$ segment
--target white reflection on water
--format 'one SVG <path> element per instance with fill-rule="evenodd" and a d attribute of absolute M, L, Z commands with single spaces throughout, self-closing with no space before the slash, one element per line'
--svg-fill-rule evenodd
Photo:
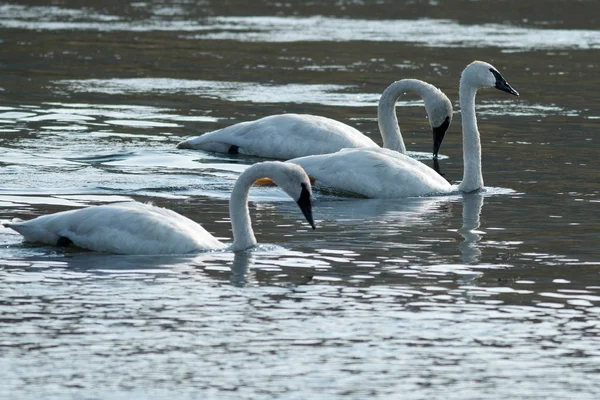
<path fill-rule="evenodd" d="M 0 260 L 0 283 L 4 296 L 0 309 L 3 320 L 3 383 L 0 394 L 23 393 L 29 398 L 89 397 L 114 398 L 138 397 L 201 398 L 214 396 L 227 399 L 279 397 L 310 398 L 327 393 L 333 398 L 352 397 L 392 398 L 399 393 L 409 393 L 408 398 L 436 398 L 438 393 L 449 399 L 494 398 L 499 393 L 508 398 L 518 398 L 524 393 L 552 399 L 556 393 L 579 393 L 581 399 L 596 391 L 598 309 L 588 304 L 599 303 L 594 291 L 558 297 L 551 292 L 564 293 L 564 284 L 553 284 L 538 296 L 529 289 L 510 288 L 492 278 L 442 274 L 404 276 L 393 284 L 350 285 L 346 274 L 336 281 L 325 279 L 311 280 L 305 269 L 280 268 L 288 277 L 273 278 L 279 273 L 253 268 L 258 263 L 270 263 L 261 252 L 180 257 L 132 257 L 83 254 L 37 260 Z M 532 297 L 542 300 L 536 307 L 530 304 Z M 465 386 L 465 376 L 477 377 Z"/>
<path fill-rule="evenodd" d="M 178 94 L 232 102 L 269 103 L 315 104 L 344 107 L 377 107 L 381 93 L 356 93 L 359 87 L 351 85 L 293 84 L 278 85 L 249 82 L 194 80 L 163 78 L 130 78 L 124 79 L 63 80 L 54 82 L 60 86 L 66 86 L 69 91 L 83 93 L 102 93 L 112 95 L 163 94 Z M 558 115 L 576 116 L 580 115 L 580 111 L 560 107 L 556 105 L 544 105 L 525 101 L 491 100 L 478 100 L 478 116 L 493 115 L 509 115 L 518 117 Z M 423 107 L 423 100 L 400 99 L 397 104 L 400 106 Z M 175 121 L 186 120 L 158 113 L 150 114 L 152 118 L 171 119 Z M 202 120 L 211 122 L 218 119 L 198 116 Z M 90 115 L 87 110 L 85 115 Z"/>
<path fill-rule="evenodd" d="M 172 197 L 177 188 L 190 193 L 204 192 L 209 187 L 216 190 L 219 196 L 228 196 L 233 179 L 245 168 L 239 160 L 216 157 L 212 155 L 176 151 L 175 144 L 181 139 L 165 131 L 165 127 L 176 131 L 188 121 L 215 122 L 217 118 L 202 116 L 188 116 L 178 114 L 167 108 L 131 105 L 95 105 L 83 103 L 46 103 L 40 106 L 2 107 L 0 111 L 0 128 L 4 125 L 11 128 L 15 135 L 0 135 L 0 164 L 2 175 L 2 185 L 0 193 L 19 195 L 29 194 L 38 196 L 85 193 L 90 194 L 136 193 Z M 226 184 L 221 183 L 223 178 L 229 178 Z M 201 176 L 191 175 L 201 170 Z M 248 163 L 252 160 L 241 160 Z"/>
<path fill-rule="evenodd" d="M 416 43 L 422 46 L 441 47 L 471 47 L 482 48 L 497 47 L 514 50 L 547 49 L 587 49 L 600 47 L 600 32 L 589 30 L 566 30 L 525 28 L 508 25 L 491 24 L 477 25 L 463 25 L 451 20 L 433 19 L 405 20 L 365 20 L 332 18 L 318 16 L 305 18 L 287 17 L 217 17 L 208 21 L 214 30 L 195 36 L 202 39 L 210 39 L 264 42 L 329 41 L 383 41 Z"/>
<path fill-rule="evenodd" d="M 443 218 L 446 210 L 452 201 L 456 201 L 459 196 L 432 197 L 397 199 L 366 199 L 346 198 L 342 199 L 338 197 L 327 196 L 321 199 L 321 195 L 317 192 L 315 196 L 318 202 L 320 219 L 333 222 L 339 226 L 360 224 L 362 221 L 366 226 L 370 222 L 375 222 L 385 220 L 393 230 L 393 226 L 414 226 L 425 223 L 432 223 L 431 218 Z"/>
<path fill-rule="evenodd" d="M 121 17 L 98 13 L 90 9 L 75 10 L 56 7 L 29 7 L 14 5 L 1 5 L 0 10 L 0 27 L 39 30 L 84 30 L 150 32 L 155 31 L 198 32 L 190 38 L 260 42 L 337 41 L 378 41 L 415 43 L 422 46 L 439 47 L 496 47 L 516 51 L 524 51 L 532 49 L 591 49 L 600 48 L 600 32 L 592 30 L 568 30 L 531 28 L 497 24 L 463 25 L 455 21 L 446 19 L 392 20 L 374 20 L 346 19 L 322 16 L 304 17 L 234 17 L 226 16 L 206 18 L 199 21 L 174 19 L 172 13 L 157 14 L 151 19 L 128 21 Z"/>
<path fill-rule="evenodd" d="M 37 106 L 22 106 L 27 107 L 27 111 L 14 108 L 5 107 L 0 109 L 5 111 L 0 113 L 0 123 L 10 124 L 17 121 L 24 122 L 54 121 L 61 122 L 79 122 L 100 121 L 107 119 L 106 124 L 111 120 L 122 120 L 136 122 L 142 125 L 148 123 L 160 125 L 164 123 L 148 120 L 171 121 L 179 122 L 192 121 L 217 122 L 218 118 L 206 116 L 186 116 L 178 114 L 174 114 L 172 110 L 166 108 L 136 105 L 122 105 L 75 103 L 64 103 L 51 102 L 43 103 L 43 107 Z M 176 124 L 164 124 L 171 126 L 176 126 Z"/>
<path fill-rule="evenodd" d="M 57 85 L 66 86 L 70 91 L 88 93 L 102 93 L 114 95 L 148 93 L 169 94 L 176 93 L 213 99 L 216 98 L 227 101 L 262 103 L 307 103 L 354 107 L 359 107 L 377 104 L 380 94 L 364 94 L 342 93 L 355 87 L 348 85 L 290 84 L 284 85 L 264 84 L 249 82 L 193 80 L 166 78 L 130 78 L 128 79 L 107 79 L 69 80 L 57 81 Z M 406 103 L 414 105 L 415 101 Z"/>

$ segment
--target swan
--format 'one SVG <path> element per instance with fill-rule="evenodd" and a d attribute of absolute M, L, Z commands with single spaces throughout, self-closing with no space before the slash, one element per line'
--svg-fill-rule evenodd
<path fill-rule="evenodd" d="M 25 241 L 64 246 L 72 244 L 78 247 L 95 251 L 122 254 L 179 254 L 216 249 L 228 249 L 232 251 L 238 251 L 254 247 L 257 243 L 251 224 L 248 206 L 248 195 L 250 188 L 257 179 L 268 177 L 278 184 L 289 196 L 295 199 L 308 222 L 315 229 L 312 213 L 311 200 L 311 186 L 308 177 L 300 166 L 272 161 L 252 165 L 241 174 L 234 185 L 229 205 L 233 237 L 233 242 L 229 247 L 217 239 L 197 223 L 171 210 L 137 202 L 128 202 L 88 207 L 81 209 L 65 211 L 43 216 L 27 221 L 14 219 L 10 222 L 3 222 L 4 226 L 12 229 L 23 235 Z"/>
<path fill-rule="evenodd" d="M 268 116 L 257 120 L 243 122 L 193 138 L 181 142 L 176 146 L 181 149 L 194 149 L 233 154 L 240 154 L 279 159 L 288 159 L 310 155 L 331 153 L 347 148 L 379 147 L 376 143 L 353 127 L 329 118 L 306 114 L 294 114 L 290 113 Z M 433 156 L 436 158 L 445 133 L 452 121 L 452 104 L 446 95 L 433 85 L 417 79 L 404 79 L 392 83 L 385 89 L 378 103 L 378 123 L 383 141 L 383 147 L 406 154 L 406 148 L 399 127 L 395 109 L 398 99 L 406 92 L 415 92 L 423 98 L 428 116 L 429 123 L 433 130 Z M 422 158 L 424 154 L 414 153 Z"/>
<path fill-rule="evenodd" d="M 307 156 L 287 161 L 302 166 L 317 186 L 323 186 L 372 198 L 424 196 L 457 192 L 473 192 L 484 187 L 481 164 L 481 146 L 475 111 L 475 97 L 478 89 L 492 87 L 517 96 L 519 95 L 492 65 L 481 61 L 474 61 L 465 68 L 461 76 L 459 90 L 459 100 L 461 111 L 463 134 L 463 150 L 464 168 L 463 181 L 458 185 L 452 185 L 434 170 L 424 164 L 405 155 L 386 149 L 345 149 L 333 154 Z"/>

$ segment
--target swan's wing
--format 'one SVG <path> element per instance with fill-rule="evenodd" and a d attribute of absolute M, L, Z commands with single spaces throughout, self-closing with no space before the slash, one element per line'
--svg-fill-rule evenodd
<path fill-rule="evenodd" d="M 344 148 L 369 147 L 377 147 L 377 144 L 354 128 L 335 120 L 319 116 L 304 114 L 281 114 L 258 119 L 260 120 L 239 123 L 223 129 L 207 133 L 195 138 L 189 139 L 179 144 L 178 148 L 189 148 L 220 152 L 238 153 L 271 158 L 287 159 L 314 154 L 324 154 L 334 152 Z"/>
<path fill-rule="evenodd" d="M 208 249 L 220 248 L 225 246 L 202 227 L 189 219 L 170 210 L 140 203 L 131 202 L 90 207 L 42 216 L 28 221 L 15 221 L 4 225 L 22 234 L 26 241 L 37 242 L 55 245 L 72 243 L 79 247 L 95 251 L 125 254 L 176 254 Z"/>
<path fill-rule="evenodd" d="M 432 169 L 420 162 L 397 152 L 385 149 L 346 149 L 336 153 L 298 158 L 289 161 L 303 167 L 309 176 L 315 180 L 316 184 L 327 187 L 354 193 L 373 198 L 426 196 L 437 193 L 447 193 L 452 189 L 447 181 Z"/>

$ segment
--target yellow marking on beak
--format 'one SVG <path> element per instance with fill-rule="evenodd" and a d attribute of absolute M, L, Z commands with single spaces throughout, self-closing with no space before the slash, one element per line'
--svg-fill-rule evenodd
<path fill-rule="evenodd" d="M 253 183 L 257 186 L 269 187 L 270 186 L 278 186 L 269 178 L 260 178 Z M 314 184 L 316 180 L 315 178 L 309 176 L 309 180 L 312 186 Z"/>
<path fill-rule="evenodd" d="M 276 184 L 269 178 L 260 178 L 254 182 L 255 185 L 260 186 L 276 186 Z"/>

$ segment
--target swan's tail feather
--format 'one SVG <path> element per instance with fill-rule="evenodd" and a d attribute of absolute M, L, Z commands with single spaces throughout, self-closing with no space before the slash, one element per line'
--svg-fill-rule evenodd
<path fill-rule="evenodd" d="M 13 219 L 9 221 L 5 220 L 1 222 L 2 226 L 6 227 L 7 228 L 12 228 L 13 226 L 13 224 L 18 224 L 23 222 L 23 220 L 19 218 L 13 218 Z"/>

